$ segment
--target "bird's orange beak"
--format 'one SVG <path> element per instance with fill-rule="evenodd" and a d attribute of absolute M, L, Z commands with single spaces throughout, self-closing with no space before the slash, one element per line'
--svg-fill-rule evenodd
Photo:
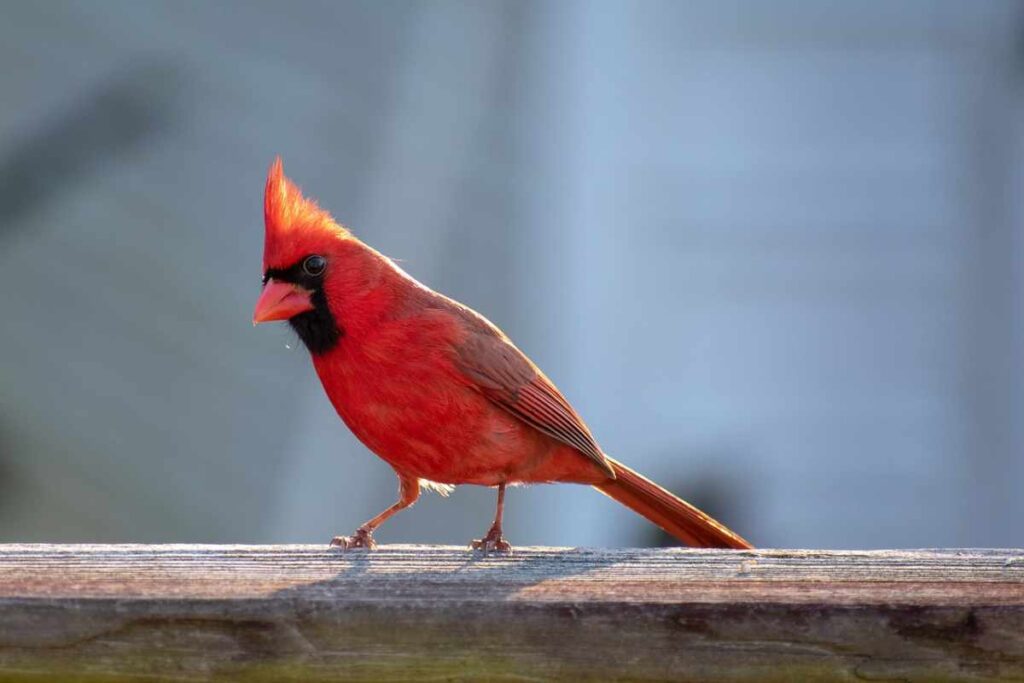
<path fill-rule="evenodd" d="M 286 320 L 301 313 L 314 309 L 310 291 L 293 284 L 269 279 L 266 284 L 256 304 L 253 315 L 253 324 L 281 320 Z"/>

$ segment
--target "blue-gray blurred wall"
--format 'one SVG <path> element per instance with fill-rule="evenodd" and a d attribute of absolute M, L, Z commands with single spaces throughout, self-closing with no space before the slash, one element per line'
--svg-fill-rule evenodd
<path fill-rule="evenodd" d="M 823 547 L 1024 545 L 1024 265 L 1024 3 L 974 0 L 915 2 L 509 2 L 90 2 L 0 2 L 0 541 L 100 541 L 323 542 L 356 526 L 394 500 L 395 476 L 347 432 L 324 398 L 305 351 L 285 326 L 252 328 L 249 320 L 260 282 L 263 178 L 272 156 L 282 154 L 287 172 L 344 223 L 424 282 L 471 305 L 502 326 L 572 399 L 606 450 L 713 512 L 760 546 Z M 590 489 L 562 486 L 518 489 L 509 494 L 507 534 L 517 544 L 628 545 L 664 542 L 649 525 Z M 380 541 L 461 542 L 483 533 L 491 519 L 494 492 L 465 487 L 446 500 L 431 495 L 380 530 Z"/>

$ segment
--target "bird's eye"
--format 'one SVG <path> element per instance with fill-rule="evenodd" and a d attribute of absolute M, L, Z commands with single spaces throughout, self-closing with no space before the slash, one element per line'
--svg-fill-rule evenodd
<path fill-rule="evenodd" d="M 302 266 L 303 271 L 308 275 L 313 277 L 317 277 L 321 275 L 325 269 L 327 262 L 325 258 L 319 255 L 311 255 L 304 260 Z"/>

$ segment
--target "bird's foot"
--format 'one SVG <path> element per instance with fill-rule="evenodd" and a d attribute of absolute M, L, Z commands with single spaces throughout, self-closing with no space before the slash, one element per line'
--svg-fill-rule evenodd
<path fill-rule="evenodd" d="M 477 540 L 472 540 L 471 545 L 472 549 L 482 551 L 485 555 L 491 552 L 512 553 L 512 546 L 503 538 L 501 529 L 492 527 L 488 533 L 484 538 Z"/>
<path fill-rule="evenodd" d="M 361 549 L 371 550 L 376 548 L 377 545 L 372 536 L 372 532 L 366 528 L 360 527 L 352 536 L 335 536 L 330 543 L 330 547 L 337 547 L 342 550 Z"/>

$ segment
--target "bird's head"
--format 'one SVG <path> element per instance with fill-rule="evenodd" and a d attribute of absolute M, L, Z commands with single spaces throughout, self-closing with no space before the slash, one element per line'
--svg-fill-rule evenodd
<path fill-rule="evenodd" d="M 343 333 L 338 321 L 331 311 L 328 292 L 333 273 L 339 268 L 347 243 L 356 241 L 351 234 L 313 201 L 303 196 L 299 188 L 285 176 L 281 160 L 277 158 L 269 169 L 264 198 L 265 236 L 263 267 L 263 290 L 257 302 L 253 315 L 253 324 L 281 320 L 288 321 L 312 353 L 317 354 L 328 351 L 337 344 Z"/>

